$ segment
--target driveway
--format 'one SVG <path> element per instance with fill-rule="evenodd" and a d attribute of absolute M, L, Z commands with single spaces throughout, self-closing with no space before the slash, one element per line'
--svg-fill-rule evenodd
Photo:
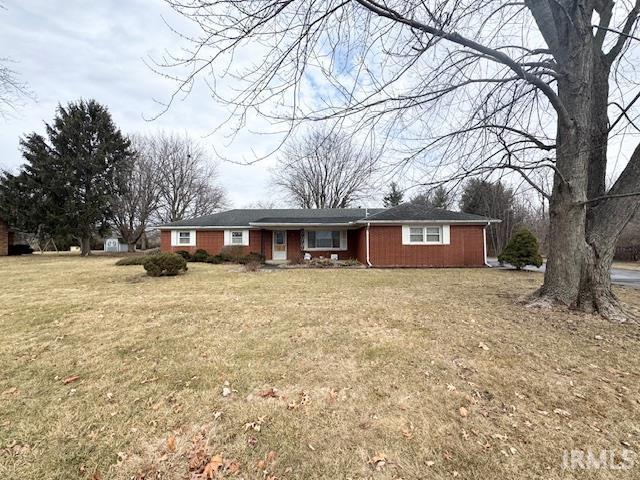
<path fill-rule="evenodd" d="M 640 288 L 640 271 L 616 268 L 612 268 L 610 272 L 612 283 L 619 285 L 635 288 Z M 488 258 L 488 262 L 492 267 L 508 269 L 513 267 L 507 266 L 501 267 L 496 258 Z M 540 268 L 531 266 L 525 267 L 525 270 L 541 272 L 541 273 L 545 271 L 545 263 Z"/>

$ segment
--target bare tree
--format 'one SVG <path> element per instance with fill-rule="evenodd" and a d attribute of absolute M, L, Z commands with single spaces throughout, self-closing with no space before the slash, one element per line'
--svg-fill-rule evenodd
<path fill-rule="evenodd" d="M 21 81 L 17 72 L 8 66 L 13 62 L 8 58 L 0 57 L 0 117 L 6 118 L 17 109 L 16 108 L 23 98 L 33 98 L 33 94 L 26 83 Z M 7 10 L 3 3 L 0 3 L 0 10 Z"/>
<path fill-rule="evenodd" d="M 318 0 L 284 1 L 167 0 L 176 11 L 190 18 L 203 33 L 193 38 L 193 49 L 163 65 L 180 69 L 174 75 L 182 92 L 200 75 L 213 75 L 214 95 L 231 106 L 242 127 L 249 112 L 258 112 L 274 121 L 281 120 L 292 130 L 302 121 L 330 119 L 342 122 L 354 132 L 374 131 L 402 153 L 401 164 L 426 163 L 433 175 L 424 184 L 504 171 L 516 173 L 550 201 L 549 253 L 544 283 L 533 303 L 540 306 L 558 303 L 624 321 L 628 316 L 611 291 L 609 271 L 617 238 L 640 204 L 640 145 L 628 135 L 624 138 L 627 163 L 610 185 L 606 183 L 608 146 L 623 135 L 640 131 L 636 122 L 640 83 L 635 69 L 640 38 L 636 37 L 640 0 L 527 0 L 518 3 L 495 0 Z M 530 173 L 538 169 L 550 169 L 554 175 L 552 191 L 545 191 Z M 232 60 L 242 57 L 245 49 L 260 50 L 260 61 L 248 67 Z M 234 80 L 233 90 L 218 88 L 223 77 Z M 314 100 L 304 97 L 313 88 Z"/>
<path fill-rule="evenodd" d="M 316 130 L 288 143 L 274 170 L 273 183 L 287 194 L 292 203 L 302 208 L 347 208 L 366 194 L 376 167 L 376 158 L 369 150 L 356 147 L 349 136 L 344 136 L 337 133 Z"/>
<path fill-rule="evenodd" d="M 225 193 L 223 188 L 217 184 L 217 172 L 202 148 L 197 142 L 187 136 L 168 135 L 163 133 L 154 136 L 151 142 L 152 153 L 159 172 L 158 179 L 160 188 L 157 214 L 160 222 L 165 223 L 210 214 L 223 207 L 225 203 Z"/>
<path fill-rule="evenodd" d="M 120 235 L 127 243 L 129 252 L 135 251 L 135 247 L 144 235 L 152 219 L 158 208 L 161 188 L 160 179 L 160 164 L 154 154 L 154 141 L 153 137 L 135 136 L 131 138 L 134 151 L 129 168 L 119 173 L 122 177 L 120 190 L 114 199 L 112 208 L 113 216 L 112 221 Z"/>

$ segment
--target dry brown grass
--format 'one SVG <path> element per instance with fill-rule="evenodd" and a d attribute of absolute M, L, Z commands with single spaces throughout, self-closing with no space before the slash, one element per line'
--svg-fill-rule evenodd
<path fill-rule="evenodd" d="M 375 478 L 638 478 L 640 465 L 631 471 L 572 472 L 561 469 L 563 450 L 573 448 L 640 449 L 640 351 L 638 326 L 613 326 L 599 319 L 570 312 L 529 311 L 516 304 L 516 299 L 537 287 L 542 277 L 535 273 L 488 270 L 284 270 L 248 273 L 229 266 L 190 264 L 186 276 L 154 279 L 143 276 L 141 267 L 116 267 L 112 258 L 1 258 L 0 265 L 0 469 L 1 479 L 54 479 L 89 478 L 98 471 L 101 478 L 189 478 L 189 462 L 193 471 L 218 469 L 218 475 L 246 478 Z M 640 292 L 619 288 L 618 293 L 629 303 L 640 305 Z M 228 397 L 221 395 L 226 381 L 233 392 Z M 76 374 L 79 379 L 66 385 L 63 380 Z"/>

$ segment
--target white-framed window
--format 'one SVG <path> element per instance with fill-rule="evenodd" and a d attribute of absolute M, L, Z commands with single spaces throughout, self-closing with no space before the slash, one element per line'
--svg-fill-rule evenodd
<path fill-rule="evenodd" d="M 450 225 L 402 225 L 402 243 L 405 245 L 433 245 L 450 244 Z"/>
<path fill-rule="evenodd" d="M 179 234 L 178 238 L 178 243 L 181 245 L 189 245 L 191 242 L 191 232 L 189 231 L 181 231 L 177 233 Z"/>
<path fill-rule="evenodd" d="M 188 247 L 196 245 L 196 230 L 173 230 L 171 237 L 171 246 L 177 246 Z"/>
<path fill-rule="evenodd" d="M 242 245 L 243 243 L 243 236 L 244 236 L 242 231 L 231 231 L 231 244 L 234 245 Z"/>
<path fill-rule="evenodd" d="M 409 239 L 410 243 L 423 243 L 424 241 L 424 228 L 422 227 L 410 227 L 409 230 Z"/>
<path fill-rule="evenodd" d="M 324 250 L 328 251 L 333 250 L 347 250 L 347 230 L 305 230 L 305 250 Z"/>
<path fill-rule="evenodd" d="M 233 230 L 224 230 L 224 246 L 249 246 L 249 229 L 235 229 Z"/>

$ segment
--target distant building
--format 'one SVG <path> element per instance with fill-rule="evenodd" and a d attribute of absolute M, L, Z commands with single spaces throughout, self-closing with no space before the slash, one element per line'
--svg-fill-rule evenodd
<path fill-rule="evenodd" d="M 121 238 L 115 235 L 111 237 L 104 240 L 104 252 L 113 252 L 117 253 L 124 252 L 128 252 L 128 246 L 126 242 Z"/>

